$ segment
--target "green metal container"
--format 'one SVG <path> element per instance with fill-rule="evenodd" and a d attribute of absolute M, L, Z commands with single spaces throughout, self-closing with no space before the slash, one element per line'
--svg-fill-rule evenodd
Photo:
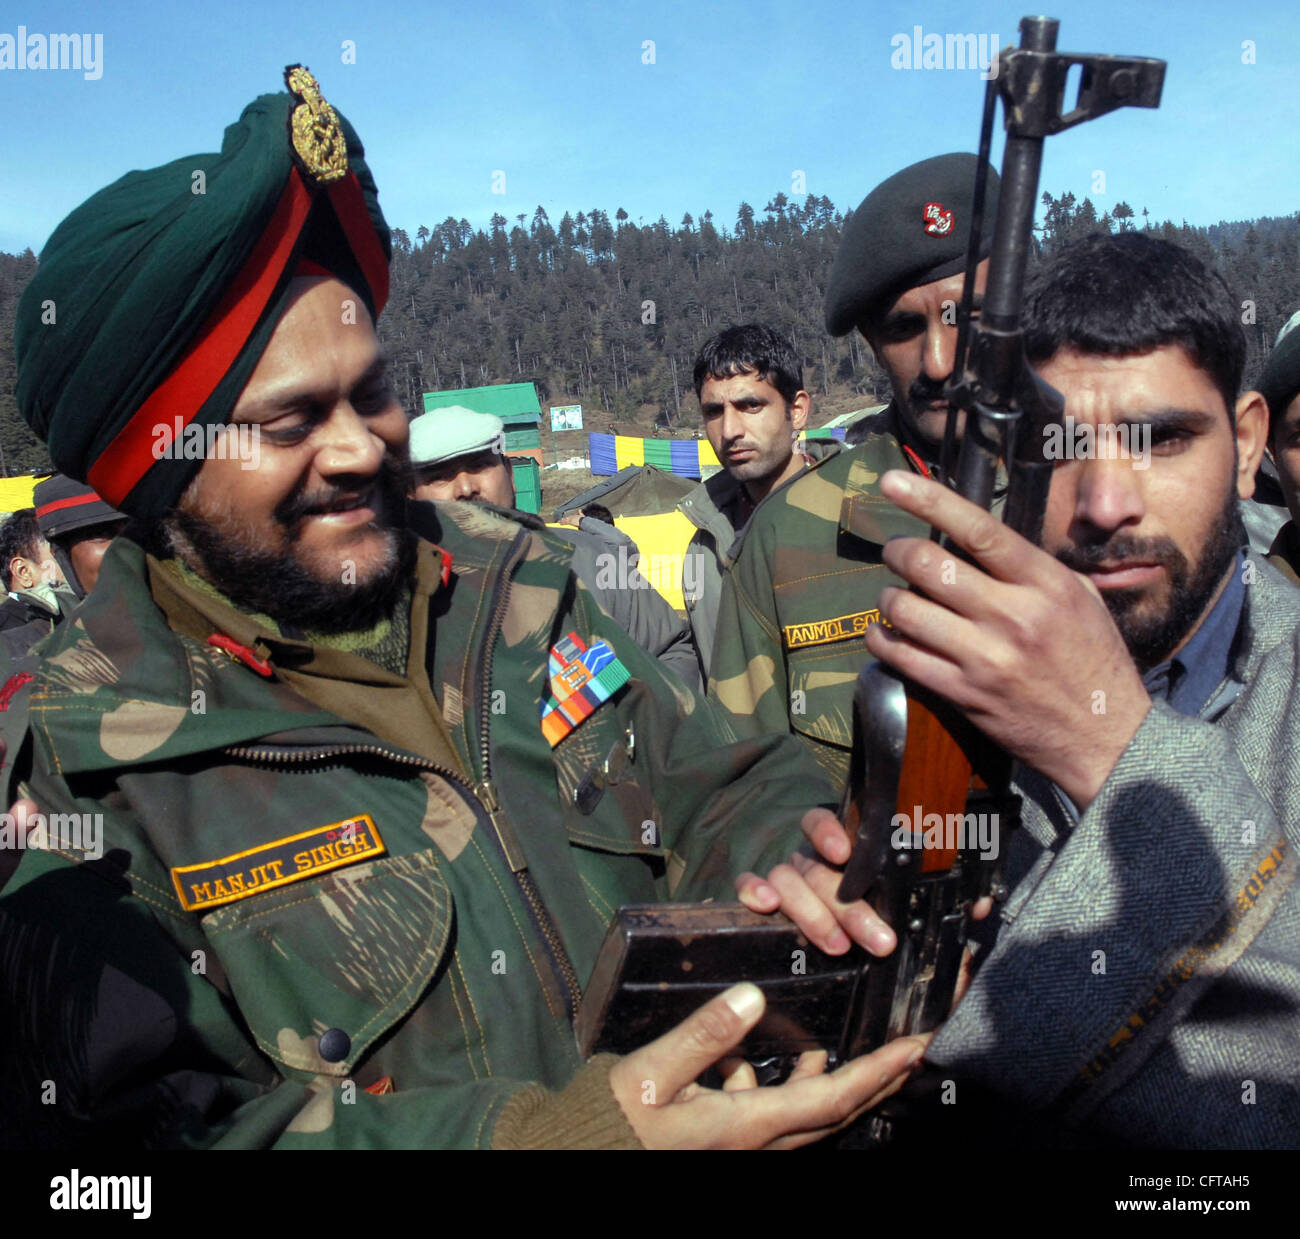
<path fill-rule="evenodd" d="M 516 507 L 520 510 L 535 514 L 541 511 L 540 469 L 536 461 L 529 458 L 512 458 L 513 478 L 516 495 Z"/>

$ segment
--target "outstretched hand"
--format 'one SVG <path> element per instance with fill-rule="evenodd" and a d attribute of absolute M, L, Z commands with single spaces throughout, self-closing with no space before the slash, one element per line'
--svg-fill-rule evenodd
<path fill-rule="evenodd" d="M 843 1127 L 898 1090 L 921 1059 L 928 1037 L 904 1037 L 828 1073 L 824 1051 L 804 1053 L 789 1079 L 781 1085 L 757 1088 L 752 1067 L 730 1056 L 761 1017 L 765 1004 L 762 992 L 752 983 L 741 983 L 720 994 L 660 1038 L 620 1060 L 610 1071 L 610 1085 L 620 1106 L 641 1142 L 648 1148 L 794 1148 L 817 1140 Z M 725 1080 L 722 1090 L 704 1088 L 694 1081 L 713 1064 L 720 1064 Z"/>

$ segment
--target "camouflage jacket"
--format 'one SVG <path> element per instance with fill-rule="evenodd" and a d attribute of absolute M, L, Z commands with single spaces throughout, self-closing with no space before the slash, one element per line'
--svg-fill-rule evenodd
<path fill-rule="evenodd" d="M 896 439 L 888 433 L 877 433 L 823 461 L 771 497 L 754 513 L 738 556 L 723 583 L 708 694 L 734 715 L 736 728 L 744 736 L 793 731 L 808 746 L 837 787 L 844 786 L 852 737 L 852 694 L 858 670 L 869 660 L 861 637 L 869 624 L 879 621 L 878 600 L 883 586 L 903 583 L 880 562 L 883 544 L 894 535 L 928 536 L 928 529 L 879 496 L 878 479 L 888 469 L 909 467 Z"/>
<path fill-rule="evenodd" d="M 137 545 L 120 537 L 106 556 L 97 589 L 53 636 L 31 682 L 5 685 L 3 705 L 30 718 L 20 786 L 50 817 L 48 848 L 28 850 L 0 901 L 0 1012 L 7 1041 L 3 1115 L 25 1143 L 42 1146 L 486 1147 L 500 1142 L 503 1112 L 584 1077 L 570 1024 L 611 913 L 620 903 L 729 894 L 734 873 L 771 866 L 790 848 L 802 809 L 832 796 L 797 745 L 774 738 L 737 743 L 723 714 L 668 674 L 598 610 L 567 569 L 572 548 L 462 504 L 426 505 L 411 519 L 444 556 L 429 605 L 428 676 L 464 774 L 437 765 L 313 705 L 278 681 L 275 659 L 293 657 L 292 641 L 260 663 L 172 631 L 150 593 L 148 562 Z M 632 678 L 551 748 L 539 724 L 550 650 L 568 634 L 607 642 Z M 595 1138 L 574 1121 L 551 1126 L 555 1143 Z M 598 1083 L 625 1141 L 635 1143 L 605 1083 Z"/>

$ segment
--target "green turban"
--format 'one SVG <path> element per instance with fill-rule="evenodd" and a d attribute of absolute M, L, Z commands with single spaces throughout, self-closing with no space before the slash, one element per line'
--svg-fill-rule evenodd
<path fill-rule="evenodd" d="M 220 152 L 195 155 L 153 169 L 129 173 L 82 204 L 57 227 L 41 255 L 38 270 L 19 302 L 15 329 L 18 407 L 62 473 L 91 484 L 110 504 L 133 515 L 154 519 L 172 508 L 202 462 L 189 447 L 207 440 L 206 432 L 179 434 L 191 424 L 206 428 L 226 424 L 285 307 L 295 274 L 334 274 L 356 291 L 376 319 L 387 297 L 390 238 L 361 142 L 349 123 L 323 100 L 313 77 L 300 65 L 285 70 L 290 92 L 260 96 L 225 133 Z M 167 450 L 185 439 L 186 451 Z"/>

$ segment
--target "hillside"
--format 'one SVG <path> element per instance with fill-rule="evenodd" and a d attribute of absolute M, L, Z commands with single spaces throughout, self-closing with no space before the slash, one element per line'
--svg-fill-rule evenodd
<path fill-rule="evenodd" d="M 690 376 L 696 351 L 706 337 L 732 323 L 763 319 L 787 333 L 803 356 L 806 386 L 814 398 L 814 424 L 887 397 L 887 383 L 859 337 L 831 340 L 822 326 L 821 303 L 845 218 L 828 198 L 810 195 L 800 204 L 779 193 L 760 212 L 741 202 L 733 222 L 720 225 L 709 210 L 671 227 L 663 217 L 648 224 L 596 208 L 552 222 L 540 207 L 531 215 L 495 216 L 486 232 L 450 218 L 433 228 L 395 229 L 391 298 L 379 332 L 392 358 L 393 383 L 408 414 L 420 412 L 422 391 L 510 381 L 533 381 L 543 405 L 582 403 L 587 430 L 608 430 L 612 423 L 670 436 L 692 437 L 699 424 Z M 1242 305 L 1250 346 L 1247 383 L 1256 375 L 1279 327 L 1300 304 L 1300 215 L 1221 223 L 1204 229 L 1150 219 L 1121 202 L 1100 214 L 1091 200 L 1044 193 L 1038 255 L 1091 230 L 1144 227 L 1187 246 L 1216 264 Z M 31 252 L 0 256 L 0 473 L 20 473 L 49 466 L 43 448 L 19 420 L 14 400 L 13 319 L 17 298 L 36 268 Z M 546 504 L 581 490 L 576 477 L 552 483 L 548 472 Z M 559 457 L 586 453 L 581 432 L 558 435 Z M 553 459 L 549 428 L 542 431 L 545 459 Z"/>

